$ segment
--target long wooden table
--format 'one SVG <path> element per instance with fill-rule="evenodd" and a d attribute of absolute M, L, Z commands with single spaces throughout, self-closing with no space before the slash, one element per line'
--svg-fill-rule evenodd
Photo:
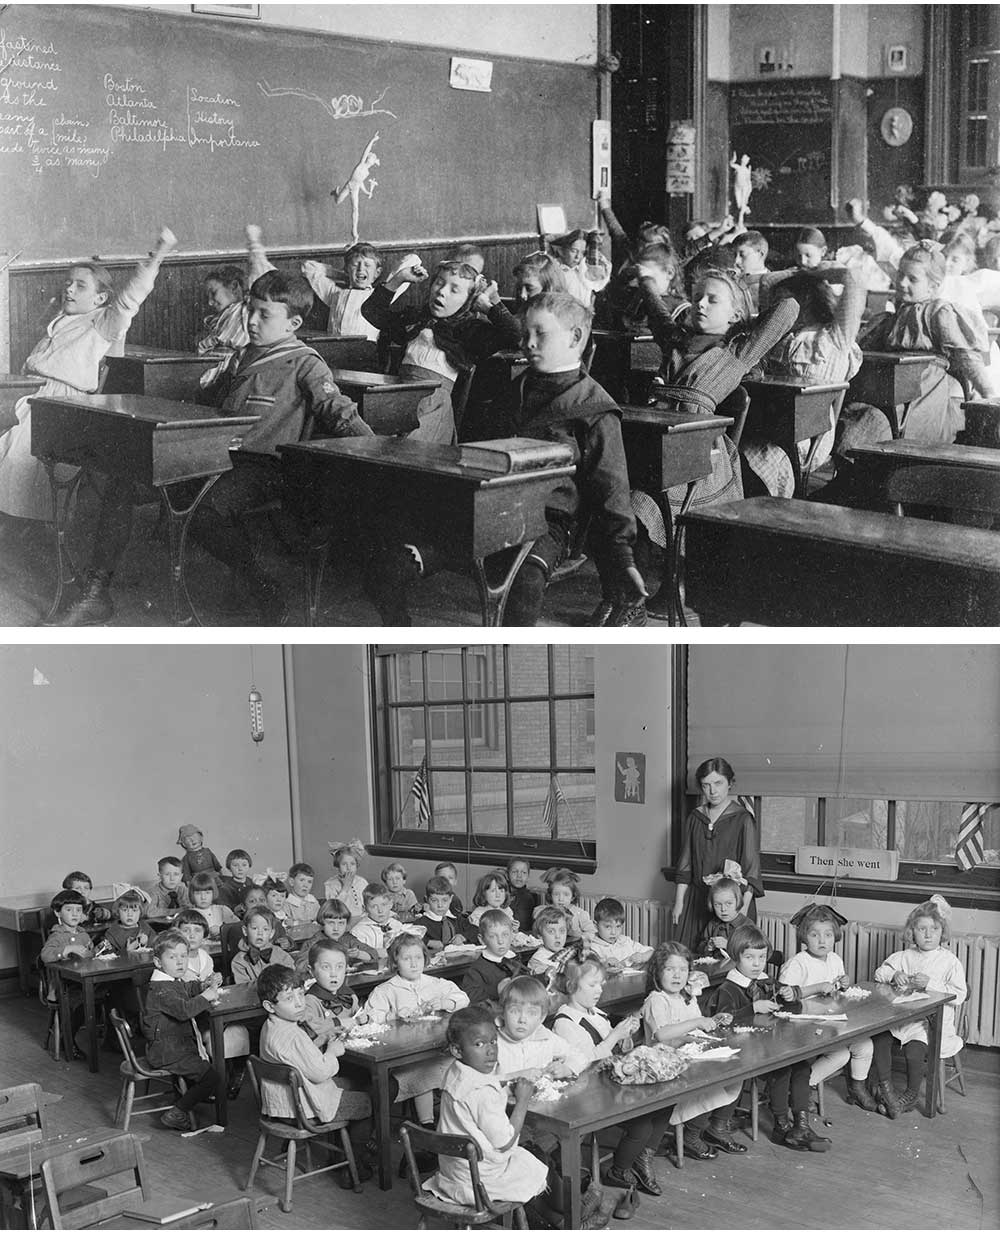
<path fill-rule="evenodd" d="M 996 625 L 1000 617 L 1000 537 L 995 532 L 795 500 L 759 497 L 710 507 L 686 514 L 687 542 L 685 581 L 687 602 L 703 619 L 731 623 L 746 621 L 769 625 L 918 626 Z"/>
<path fill-rule="evenodd" d="M 712 454 L 717 440 L 734 422 L 732 418 L 708 413 L 682 411 L 666 406 L 626 406 L 622 408 L 622 432 L 630 485 L 647 493 L 661 508 L 668 543 L 667 568 L 671 583 L 672 610 L 669 617 L 669 624 L 685 624 L 677 583 L 678 547 L 666 493 L 670 488 L 684 484 L 688 486 L 679 513 L 685 514 L 692 501 L 699 481 L 712 474 Z"/>
<path fill-rule="evenodd" d="M 285 505 L 305 526 L 352 526 L 359 515 L 364 527 L 384 525 L 389 510 L 399 523 L 401 538 L 412 525 L 439 547 L 449 567 L 467 571 L 472 566 L 482 605 L 483 625 L 500 626 L 512 583 L 535 540 L 546 533 L 545 503 L 556 482 L 575 471 L 571 449 L 548 446 L 549 465 L 527 470 L 504 472 L 489 461 L 496 451 L 470 446 L 447 446 L 376 437 L 315 441 L 278 447 L 283 472 Z M 314 624 L 326 554 L 311 554 L 307 561 L 308 623 Z M 512 549 L 511 559 L 486 566 L 488 558 Z M 517 440 L 501 444 L 534 447 L 545 443 Z M 489 576 L 496 567 L 499 576 Z"/>
<path fill-rule="evenodd" d="M 96 1073 L 100 1070 L 96 1007 L 96 991 L 101 985 L 134 979 L 141 973 L 152 967 L 152 954 L 147 952 L 106 959 L 72 957 L 46 964 L 46 972 L 54 978 L 59 1006 L 60 1020 L 65 1056 L 72 1059 L 74 1051 L 70 998 L 71 985 L 79 985 L 84 1001 L 84 1025 L 86 1036 L 86 1053 L 89 1071 Z"/>
<path fill-rule="evenodd" d="M 730 1060 L 693 1062 L 673 1082 L 622 1087 L 604 1070 L 588 1069 L 553 1102 L 532 1101 L 527 1115 L 531 1125 L 555 1135 L 559 1142 L 567 1228 L 579 1228 L 581 1219 L 580 1178 L 583 1140 L 588 1135 L 670 1107 L 680 1099 L 719 1085 L 741 1084 L 745 1079 L 829 1052 L 842 1045 L 917 1019 L 928 1019 L 928 1052 L 926 1074 L 926 1115 L 930 1118 L 936 1114 L 943 1007 L 954 998 L 952 994 L 933 994 L 918 1002 L 893 1004 L 894 991 L 883 985 L 865 985 L 873 994 L 862 1002 L 839 998 L 809 999 L 806 1004 L 811 1013 L 847 1013 L 847 1020 L 822 1024 L 812 1021 L 793 1022 L 755 1016 L 755 1025 L 773 1025 L 773 1032 L 740 1035 L 720 1029 L 716 1034 L 741 1051 Z"/>
<path fill-rule="evenodd" d="M 831 428 L 839 411 L 848 387 L 847 383 L 810 384 L 768 377 L 757 380 L 745 380 L 741 383 L 750 395 L 750 405 L 744 429 L 744 438 L 756 437 L 779 446 L 788 456 L 793 471 L 796 497 L 805 495 L 819 441 Z M 804 464 L 800 463 L 798 443 L 810 441 L 810 448 Z"/>
<path fill-rule="evenodd" d="M 208 370 L 220 364 L 227 356 L 220 354 L 187 352 L 126 343 L 123 356 L 107 356 L 107 374 L 101 393 L 142 395 L 184 402 L 194 402 L 200 387 L 200 378 Z"/>
<path fill-rule="evenodd" d="M 420 425 L 417 410 L 419 403 L 442 384 L 441 380 L 432 378 L 408 378 L 390 374 L 352 370 L 338 367 L 331 369 L 334 380 L 341 392 L 357 404 L 359 416 L 380 436 L 393 436 L 414 430 Z"/>
<path fill-rule="evenodd" d="M 965 427 L 957 436 L 956 441 L 967 446 L 976 446 L 995 450 L 1000 449 L 1000 400 L 994 401 L 973 400 L 961 403 L 965 416 Z"/>
<path fill-rule="evenodd" d="M 159 493 L 168 522 L 173 622 L 187 625 L 196 619 L 184 582 L 184 553 L 192 515 L 220 475 L 231 469 L 230 450 L 239 446 L 245 432 L 257 422 L 258 416 L 220 416 L 216 410 L 164 399 L 134 395 L 94 395 L 70 397 L 43 396 L 31 398 L 31 451 L 45 466 L 51 484 L 56 535 L 57 589 L 47 620 L 52 618 L 61 605 L 64 588 L 76 573 L 66 548 L 66 528 L 72 496 L 82 471 L 68 481 L 57 478 L 56 467 L 61 463 L 126 478 L 138 485 L 154 488 Z M 195 497 L 182 507 L 175 506 L 171 497 L 176 487 L 190 481 L 202 481 Z"/>
<path fill-rule="evenodd" d="M 921 393 L 923 380 L 929 368 L 947 369 L 948 361 L 942 356 L 929 352 L 879 352 L 865 350 L 860 370 L 850 382 L 848 401 L 868 403 L 882 410 L 889 420 L 893 438 L 902 436 L 910 403 Z"/>

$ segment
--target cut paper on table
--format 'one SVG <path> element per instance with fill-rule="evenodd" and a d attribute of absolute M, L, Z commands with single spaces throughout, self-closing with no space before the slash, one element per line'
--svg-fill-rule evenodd
<path fill-rule="evenodd" d="M 930 995 L 924 992 L 916 991 L 894 997 L 891 1004 L 900 1004 L 928 999 Z"/>
<path fill-rule="evenodd" d="M 722 1046 L 711 1048 L 704 1048 L 699 1042 L 692 1042 L 679 1048 L 678 1053 L 692 1061 L 713 1060 L 727 1060 L 740 1053 L 741 1049 L 728 1046 Z"/>
<path fill-rule="evenodd" d="M 842 1021 L 846 1021 L 848 1017 L 846 1014 L 818 1014 L 796 1013 L 778 1011 L 773 1012 L 775 1018 L 785 1019 L 795 1021 L 817 1021 L 821 1022 Z"/>

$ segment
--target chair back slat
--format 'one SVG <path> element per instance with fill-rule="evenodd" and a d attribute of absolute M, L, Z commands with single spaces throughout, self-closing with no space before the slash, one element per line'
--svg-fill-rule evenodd
<path fill-rule="evenodd" d="M 261 1114 L 266 1117 L 266 1086 L 269 1084 L 286 1088 L 292 1105 L 296 1112 L 296 1123 L 299 1130 L 315 1135 L 323 1123 L 318 1118 L 303 1084 L 301 1076 L 296 1068 L 286 1064 L 267 1061 L 252 1055 L 248 1060 L 251 1081 Z"/>
<path fill-rule="evenodd" d="M 12 1151 L 39 1141 L 47 1136 L 46 1111 L 43 1092 L 39 1084 L 20 1084 L 0 1091 L 0 1152 Z"/>
<path fill-rule="evenodd" d="M 471 1186 L 475 1199 L 476 1217 L 481 1218 L 491 1213 L 499 1215 L 482 1183 L 479 1171 L 479 1162 L 482 1158 L 482 1152 L 475 1140 L 467 1136 L 446 1134 L 433 1131 L 412 1122 L 405 1122 L 399 1130 L 409 1168 L 408 1172 L 415 1199 L 419 1205 L 423 1195 L 419 1172 L 415 1157 L 417 1150 L 442 1156 L 463 1158 L 470 1169 Z"/>
<path fill-rule="evenodd" d="M 42 1164 L 42 1178 L 53 1229 L 73 1228 L 82 1229 L 125 1212 L 131 1207 L 152 1197 L 146 1178 L 144 1161 L 140 1144 L 134 1135 L 124 1134 L 98 1143 L 73 1146 L 62 1152 L 48 1157 Z M 131 1185 L 95 1201 L 64 1210 L 60 1206 L 60 1199 L 66 1192 L 108 1178 L 131 1172 Z"/>

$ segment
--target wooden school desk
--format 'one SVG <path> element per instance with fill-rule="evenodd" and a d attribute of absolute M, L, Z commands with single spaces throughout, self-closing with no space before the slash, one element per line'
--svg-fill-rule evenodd
<path fill-rule="evenodd" d="M 662 362 L 662 355 L 651 334 L 598 328 L 591 331 L 594 353 L 590 369 L 591 376 L 619 402 L 629 402 L 646 394 L 645 386 L 660 369 Z M 643 388 L 633 391 L 632 384 L 633 375 L 644 377 Z"/>
<path fill-rule="evenodd" d="M 47 929 L 46 923 L 50 915 L 50 905 L 53 895 L 38 893 L 0 899 L 0 928 L 14 932 L 17 955 L 19 984 L 22 993 L 28 995 L 31 990 L 31 969 L 43 942 Z M 106 904 L 111 902 L 110 888 L 95 889 L 94 902 Z M 93 936 L 97 933 L 103 933 L 104 925 L 87 932 Z"/>
<path fill-rule="evenodd" d="M 903 439 L 852 448 L 849 453 L 854 464 L 859 487 L 867 493 L 870 501 L 882 506 L 886 503 L 884 495 L 887 483 L 894 474 L 911 468 L 928 466 L 953 468 L 964 473 L 988 474 L 1000 478 L 1000 449 L 979 448 L 968 445 L 914 442 Z"/>
<path fill-rule="evenodd" d="M 685 513 L 693 499 L 698 481 L 712 474 L 712 453 L 716 441 L 734 422 L 732 418 L 709 413 L 680 411 L 666 406 L 623 406 L 622 430 L 630 485 L 649 494 L 662 511 L 668 544 L 666 567 L 673 582 L 673 610 L 669 624 L 684 623 L 677 589 L 675 534 L 666 493 L 672 487 L 686 483 L 687 489 L 679 514 Z"/>
<path fill-rule="evenodd" d="M 71 1021 L 70 988 L 74 984 L 79 986 L 83 994 L 88 1067 L 95 1074 L 100 1070 L 96 1008 L 96 989 L 101 985 L 131 980 L 152 966 L 151 951 L 107 959 L 71 957 L 46 964 L 46 971 L 55 981 L 60 1013 L 60 1021 L 66 1058 L 72 1058 L 75 1048 Z"/>
<path fill-rule="evenodd" d="M 414 525 L 441 550 L 450 568 L 468 571 L 471 565 L 480 595 L 484 627 L 500 626 L 512 582 L 535 540 L 546 533 L 545 502 L 558 481 L 576 470 L 569 447 L 518 438 L 463 446 L 432 445 L 400 439 L 375 437 L 326 440 L 279 446 L 284 484 L 284 504 L 305 526 L 353 526 L 358 518 L 362 527 L 376 527 L 398 519 L 400 539 Z M 314 624 L 325 556 L 311 554 L 307 562 L 308 624 Z M 489 577 L 485 559 L 511 548 L 513 556 L 500 578 Z"/>
<path fill-rule="evenodd" d="M 914 626 L 919 625 L 996 625 L 1000 619 L 1000 536 L 995 532 L 816 503 L 759 496 L 687 513 L 687 554 L 684 569 L 687 603 L 707 620 L 737 623 L 744 621 L 774 625 Z"/>
<path fill-rule="evenodd" d="M 926 1074 L 926 1116 L 935 1117 L 936 1109 L 943 1008 L 954 996 L 937 992 L 918 1002 L 893 1004 L 894 991 L 884 985 L 864 984 L 873 996 L 857 1002 L 841 998 L 808 998 L 806 1005 L 811 1013 L 847 1013 L 847 1020 L 820 1025 L 814 1021 L 791 1022 L 756 1015 L 754 1025 L 773 1025 L 773 1032 L 740 1035 L 720 1028 L 715 1034 L 725 1036 L 725 1043 L 741 1051 L 726 1061 L 693 1062 L 673 1082 L 628 1086 L 617 1084 L 606 1071 L 590 1067 L 553 1102 L 532 1101 L 527 1117 L 532 1125 L 555 1135 L 560 1145 L 561 1174 L 564 1180 L 567 1228 L 580 1228 L 581 1215 L 580 1173 L 582 1162 L 582 1141 L 589 1135 L 672 1106 L 681 1098 L 721 1084 L 741 1084 L 745 1079 L 832 1051 L 841 1045 L 916 1019 L 928 1019 L 928 1052 Z"/>
<path fill-rule="evenodd" d="M 898 439 L 902 434 L 909 405 L 921 392 L 923 377 L 929 368 L 947 369 L 948 361 L 943 357 L 930 352 L 886 352 L 864 351 L 861 368 L 850 382 L 848 401 L 868 403 L 882 410 L 888 418 L 893 437 Z"/>
<path fill-rule="evenodd" d="M 805 496 L 809 478 L 819 441 L 839 415 L 848 386 L 844 383 L 814 385 L 770 377 L 757 380 L 745 380 L 741 383 L 750 395 L 750 404 L 744 431 L 744 439 L 755 438 L 777 445 L 786 453 L 792 466 L 796 496 Z M 805 463 L 800 465 L 798 443 L 807 441 L 811 443 Z"/>
<path fill-rule="evenodd" d="M 1000 449 L 1000 401 L 970 401 L 961 403 L 965 416 L 965 428 L 958 434 L 956 441 L 961 444 L 992 449 Z"/>
<path fill-rule="evenodd" d="M 101 393 L 143 395 L 185 402 L 195 402 L 202 373 L 222 363 L 229 353 L 198 355 L 200 354 L 125 343 L 124 355 L 107 357 L 107 374 Z"/>
<path fill-rule="evenodd" d="M 83 471 L 67 481 L 57 479 L 56 464 L 65 463 L 128 479 L 139 485 L 157 489 L 167 516 L 173 617 L 175 624 L 190 624 L 195 618 L 182 576 L 186 538 L 193 514 L 220 474 L 231 469 L 230 449 L 237 447 L 248 429 L 259 420 L 257 416 L 219 416 L 216 410 L 167 400 L 133 395 L 97 395 L 66 397 L 36 397 L 31 400 L 31 452 L 44 463 L 49 476 L 55 510 L 57 587 L 47 620 L 58 611 L 66 583 L 73 580 L 76 571 L 66 551 L 66 526 L 73 493 Z M 182 508 L 175 507 L 170 496 L 174 486 L 190 480 L 203 481 L 195 498 Z"/>
<path fill-rule="evenodd" d="M 440 387 L 442 380 L 431 378 L 407 378 L 389 374 L 332 368 L 332 375 L 340 391 L 357 404 L 360 417 L 380 436 L 391 436 L 412 431 L 419 426 L 417 408 L 422 399 Z"/>
<path fill-rule="evenodd" d="M 378 343 L 362 335 L 334 335 L 309 331 L 300 331 L 297 337 L 318 353 L 331 369 L 335 368 L 375 372 L 379 369 L 378 350 Z"/>

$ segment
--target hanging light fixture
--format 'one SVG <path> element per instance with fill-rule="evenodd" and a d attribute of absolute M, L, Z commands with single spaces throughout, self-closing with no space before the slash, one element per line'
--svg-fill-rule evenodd
<path fill-rule="evenodd" d="M 250 725 L 250 733 L 253 741 L 258 744 L 264 740 L 263 699 L 262 695 L 255 685 L 255 667 L 253 646 L 250 646 L 251 686 L 248 698 Z"/>

